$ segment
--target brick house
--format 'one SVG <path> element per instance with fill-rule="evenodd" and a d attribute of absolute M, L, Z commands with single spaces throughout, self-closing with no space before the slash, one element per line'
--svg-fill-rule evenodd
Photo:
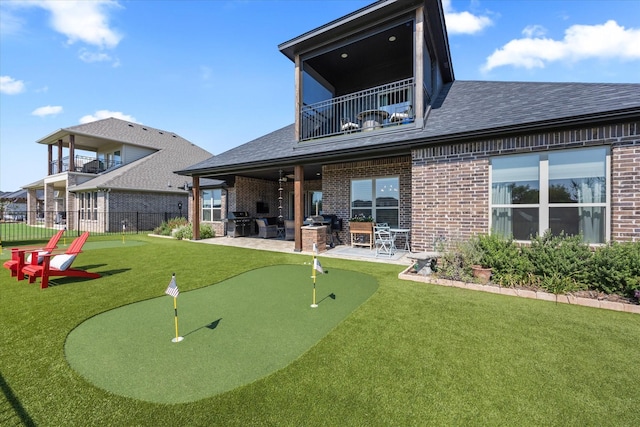
<path fill-rule="evenodd" d="M 523 241 L 548 229 L 555 233 L 581 234 L 586 242 L 597 244 L 609 241 L 640 241 L 640 84 L 607 84 L 457 81 L 454 77 L 441 1 L 437 0 L 379 1 L 281 44 L 278 49 L 294 63 L 296 116 L 295 123 L 177 172 L 194 179 L 191 219 L 196 227 L 202 219 L 200 179 L 225 180 L 215 221 L 223 222 L 229 211 L 246 211 L 258 217 L 257 206 L 267 204 L 274 215 L 295 220 L 296 232 L 293 250 L 302 250 L 302 226 L 305 218 L 317 211 L 338 216 L 345 224 L 339 237 L 348 242 L 348 219 L 358 214 L 372 215 L 376 221 L 410 229 L 412 251 L 430 251 L 438 241 L 458 241 L 479 233 L 497 233 Z"/>
<path fill-rule="evenodd" d="M 159 212 L 180 213 L 184 204 L 184 215 L 188 214 L 188 188 L 191 184 L 191 179 L 175 174 L 173 170 L 210 158 L 211 154 L 174 133 L 114 118 L 109 118 L 58 130 L 36 142 L 48 146 L 48 174 L 43 179 L 23 187 L 27 192 L 27 222 L 32 225 L 40 222 L 47 227 L 64 226 L 69 230 L 100 232 L 119 231 L 123 225 L 148 230 L 160 224 L 146 224 L 139 217 L 135 220 L 123 214 L 155 214 Z M 37 205 L 37 194 L 44 191 L 44 209 Z"/>

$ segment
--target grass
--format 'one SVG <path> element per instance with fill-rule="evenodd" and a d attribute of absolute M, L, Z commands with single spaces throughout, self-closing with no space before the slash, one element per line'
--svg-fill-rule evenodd
<path fill-rule="evenodd" d="M 138 246 L 124 244 L 84 251 L 73 265 L 109 274 L 92 281 L 56 279 L 58 285 L 42 291 L 34 285 L 10 281 L 5 270 L 0 284 L 2 343 L 0 347 L 0 418 L 0 424 L 51 425 L 223 425 L 227 426 L 276 425 L 487 425 L 530 426 L 640 425 L 638 365 L 640 358 L 640 315 L 510 297 L 398 280 L 399 266 L 323 258 L 323 266 L 375 275 L 379 285 L 377 292 L 309 350 L 285 368 L 245 386 L 195 402 L 175 405 L 155 404 L 112 394 L 87 382 L 67 364 L 64 348 L 67 335 L 86 319 L 116 307 L 161 296 L 174 270 L 182 292 L 205 287 L 260 267 L 283 264 L 303 264 L 309 256 L 249 250 L 132 235 L 127 241 L 148 242 Z"/>

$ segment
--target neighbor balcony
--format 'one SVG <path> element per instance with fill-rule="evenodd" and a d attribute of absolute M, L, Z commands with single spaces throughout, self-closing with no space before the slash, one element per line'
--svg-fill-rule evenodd
<path fill-rule="evenodd" d="M 70 170 L 69 156 L 62 158 L 59 163 L 57 160 L 50 163 L 50 168 L 51 174 L 55 174 L 63 172 L 79 172 L 84 173 L 97 174 L 121 165 L 121 161 L 98 159 L 94 157 L 80 156 L 74 156 L 74 165 L 73 170 Z"/>
<path fill-rule="evenodd" d="M 413 103 L 415 99 L 415 84 L 414 77 L 390 83 L 319 102 L 302 106 L 300 113 L 300 141 L 353 133 L 373 131 L 387 128 L 393 128 L 414 123 L 414 112 Z"/>

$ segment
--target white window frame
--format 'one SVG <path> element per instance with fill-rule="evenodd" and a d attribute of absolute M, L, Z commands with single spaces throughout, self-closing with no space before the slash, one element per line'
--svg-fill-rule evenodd
<path fill-rule="evenodd" d="M 388 176 L 381 176 L 365 178 L 352 178 L 350 182 L 350 194 L 349 199 L 350 217 L 355 217 L 354 210 L 362 210 L 371 209 L 371 215 L 377 222 L 377 210 L 386 211 L 393 210 L 397 211 L 397 218 L 398 224 L 394 224 L 392 225 L 399 228 L 400 218 L 400 177 L 397 175 L 392 175 Z M 398 207 L 376 207 L 376 182 L 383 179 L 396 179 L 398 188 Z M 353 183 L 357 181 L 369 181 L 371 184 L 371 198 L 372 204 L 371 208 L 353 208 Z"/>
<path fill-rule="evenodd" d="M 222 189 L 216 188 L 211 188 L 209 189 L 203 189 L 201 192 L 201 219 L 204 221 L 208 221 L 212 222 L 221 220 L 222 210 Z M 204 195 L 208 192 L 212 192 L 210 201 L 211 207 L 205 207 L 205 200 Z M 220 206 L 215 208 L 216 192 L 218 194 L 220 202 Z M 204 220 L 205 216 L 205 211 L 210 211 L 210 219 Z M 217 218 L 215 213 L 217 210 Z"/>
<path fill-rule="evenodd" d="M 604 242 L 593 243 L 594 245 L 603 244 L 610 241 L 611 237 L 611 188 L 612 184 L 611 167 L 611 153 L 609 147 L 591 147 L 587 148 L 571 149 L 553 151 L 556 153 L 584 151 L 605 148 L 605 202 L 584 204 L 576 203 L 549 203 L 549 152 L 529 153 L 523 153 L 512 155 L 512 157 L 531 156 L 538 156 L 539 174 L 538 178 L 539 188 L 539 199 L 538 204 L 493 204 L 493 167 L 492 160 L 498 158 L 504 159 L 507 156 L 495 156 L 490 158 L 489 179 L 489 207 L 488 211 L 489 225 L 489 233 L 493 227 L 492 220 L 492 213 L 494 208 L 537 208 L 539 214 L 538 235 L 541 235 L 549 229 L 549 223 L 550 219 L 549 214 L 551 208 L 561 208 L 565 207 L 574 208 L 583 206 L 590 207 L 604 207 L 605 214 L 604 235 Z M 516 240 L 523 243 L 530 242 L 529 240 Z"/>

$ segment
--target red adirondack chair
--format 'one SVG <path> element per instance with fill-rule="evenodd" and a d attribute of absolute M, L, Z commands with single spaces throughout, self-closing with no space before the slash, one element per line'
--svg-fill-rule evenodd
<path fill-rule="evenodd" d="M 89 232 L 84 232 L 82 235 L 75 239 L 64 253 L 59 255 L 45 254 L 42 265 L 32 263 L 24 266 L 22 270 L 23 274 L 29 277 L 29 283 L 34 283 L 37 277 L 41 277 L 41 289 L 48 288 L 49 277 L 74 277 L 99 278 L 100 274 L 78 269 L 71 268 L 71 265 L 76 257 L 81 251 L 84 244 L 89 236 Z"/>
<path fill-rule="evenodd" d="M 3 264 L 4 267 L 10 270 L 11 277 L 17 277 L 17 280 L 23 280 L 24 276 L 21 269 L 25 266 L 25 252 L 38 252 L 34 257 L 32 254 L 32 259 L 35 258 L 36 264 L 41 264 L 44 259 L 43 254 L 50 254 L 56 247 L 59 240 L 63 234 L 65 230 L 60 230 L 52 236 L 46 246 L 37 248 L 33 247 L 29 247 L 11 248 L 11 259 L 7 261 Z M 33 260 L 30 260 L 29 263 Z"/>

